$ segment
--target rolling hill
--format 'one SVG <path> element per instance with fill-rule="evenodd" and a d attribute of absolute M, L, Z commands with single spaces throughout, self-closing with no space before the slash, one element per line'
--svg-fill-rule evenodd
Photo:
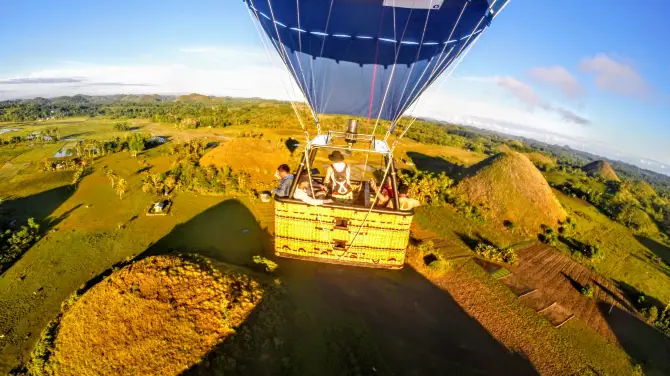
<path fill-rule="evenodd" d="M 495 155 L 473 166 L 466 171 L 465 176 L 456 187 L 457 192 L 465 196 L 471 204 L 482 207 L 488 220 L 495 222 L 501 225 L 506 222 L 510 222 L 527 234 L 537 234 L 543 225 L 552 227 L 566 218 L 566 214 L 553 193 L 549 185 L 540 172 L 526 156 L 517 152 L 507 152 Z"/>
<path fill-rule="evenodd" d="M 616 173 L 609 163 L 603 160 L 599 160 L 590 163 L 582 167 L 582 169 L 588 176 L 602 178 L 606 180 L 619 181 L 620 180 Z"/>

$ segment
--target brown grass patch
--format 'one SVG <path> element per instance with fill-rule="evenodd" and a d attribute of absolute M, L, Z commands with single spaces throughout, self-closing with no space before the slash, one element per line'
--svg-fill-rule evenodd
<path fill-rule="evenodd" d="M 506 221 L 512 222 L 516 228 L 527 234 L 538 234 L 542 225 L 553 226 L 566 218 L 566 214 L 542 174 L 525 155 L 515 152 L 509 152 L 495 155 L 469 168 L 464 179 L 457 185 L 457 191 L 465 195 L 472 204 L 482 207 L 488 220 L 492 220 L 496 224 L 501 225 Z"/>
<path fill-rule="evenodd" d="M 274 176 L 275 171 L 278 166 L 283 163 L 287 163 L 293 170 L 297 165 L 298 159 L 301 155 L 301 149 L 295 150 L 293 157 L 287 147 L 280 141 L 273 141 L 261 139 L 247 138 L 236 138 L 227 140 L 217 147 L 205 154 L 201 159 L 200 163 L 203 165 L 213 165 L 219 167 L 229 166 L 234 171 L 245 171 L 251 175 L 252 183 L 276 183 Z"/>
<path fill-rule="evenodd" d="M 196 363 L 240 325 L 263 296 L 258 283 L 242 273 L 214 266 L 210 261 L 173 256 L 158 256 L 141 260 L 118 271 L 86 292 L 62 317 L 51 355 L 46 365 L 55 375 L 131 375 L 144 374 L 177 375 Z"/>
<path fill-rule="evenodd" d="M 554 159 L 542 153 L 537 152 L 533 152 L 531 153 L 525 153 L 525 154 L 531 161 L 534 165 L 538 166 L 555 167 L 556 163 Z"/>

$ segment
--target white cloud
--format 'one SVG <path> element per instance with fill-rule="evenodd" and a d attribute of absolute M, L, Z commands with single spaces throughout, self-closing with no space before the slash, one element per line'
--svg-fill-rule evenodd
<path fill-rule="evenodd" d="M 580 125 L 589 125 L 591 122 L 587 119 L 568 109 L 556 106 L 552 104 L 537 93 L 532 86 L 513 77 L 507 76 L 495 76 L 491 77 L 465 77 L 466 80 L 488 83 L 491 83 L 503 88 L 517 99 L 528 106 L 529 110 L 532 111 L 538 108 L 547 112 L 555 114 L 559 116 L 564 121 Z"/>
<path fill-rule="evenodd" d="M 154 93 L 163 94 L 199 93 L 209 95 L 248 97 L 260 97 L 287 100 L 303 100 L 299 91 L 290 80 L 281 62 L 272 62 L 264 50 L 245 48 L 229 48 L 205 46 L 182 49 L 177 57 L 173 59 L 174 63 L 164 63 L 121 65 L 105 65 L 76 62 L 64 62 L 55 67 L 40 69 L 9 77 L 0 77 L 0 99 L 20 98 L 82 94 L 102 95 L 123 93 L 134 94 Z"/>
<path fill-rule="evenodd" d="M 529 72 L 529 76 L 535 80 L 541 83 L 557 87 L 565 96 L 572 98 L 581 96 L 583 93 L 583 89 L 575 77 L 567 71 L 564 67 L 558 66 L 553 66 L 551 67 L 538 67 L 532 68 Z"/>
<path fill-rule="evenodd" d="M 630 96 L 642 99 L 650 99 L 652 96 L 652 89 L 635 68 L 623 62 L 618 61 L 604 54 L 601 54 L 594 57 L 583 59 L 580 64 L 580 69 L 584 72 L 595 74 L 595 85 L 602 90 Z"/>

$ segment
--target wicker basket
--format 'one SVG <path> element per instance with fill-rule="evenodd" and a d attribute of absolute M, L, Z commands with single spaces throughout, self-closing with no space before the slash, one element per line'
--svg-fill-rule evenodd
<path fill-rule="evenodd" d="M 277 256 L 332 263 L 370 267 L 399 269 L 403 267 L 412 219 L 412 213 L 370 212 L 366 209 L 350 209 L 320 206 L 311 206 L 302 203 L 275 201 L 275 251 Z M 350 241 L 354 241 L 353 247 Z"/>

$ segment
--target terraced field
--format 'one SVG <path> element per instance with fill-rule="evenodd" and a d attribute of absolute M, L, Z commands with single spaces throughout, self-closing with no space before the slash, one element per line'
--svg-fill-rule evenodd
<path fill-rule="evenodd" d="M 609 311 L 603 308 L 611 308 L 615 306 L 623 310 L 632 311 L 633 309 L 620 289 L 608 280 L 595 274 L 586 267 L 574 261 L 552 247 L 542 244 L 534 244 L 516 251 L 519 257 L 519 263 L 514 269 L 512 275 L 502 279 L 520 298 L 523 302 L 548 318 L 556 327 L 573 316 L 579 319 L 609 340 L 616 342 L 616 336 L 610 327 L 605 317 Z M 594 287 L 594 296 L 590 298 L 585 297 L 581 292 L 581 288 L 589 284 Z"/>
<path fill-rule="evenodd" d="M 517 250 L 519 261 L 517 265 L 511 269 L 511 274 L 498 279 L 503 283 L 526 305 L 547 319 L 554 327 L 559 328 L 573 319 L 578 320 L 600 334 L 610 342 L 627 350 L 629 354 L 639 359 L 644 359 L 656 369 L 667 373 L 670 369 L 670 360 L 667 356 L 670 352 L 670 342 L 661 333 L 638 317 L 630 301 L 621 289 L 608 279 L 597 274 L 551 246 L 536 243 Z M 581 293 L 581 288 L 589 284 L 594 287 L 593 298 L 588 298 Z M 498 268 L 485 266 L 486 270 L 493 276 Z"/>

